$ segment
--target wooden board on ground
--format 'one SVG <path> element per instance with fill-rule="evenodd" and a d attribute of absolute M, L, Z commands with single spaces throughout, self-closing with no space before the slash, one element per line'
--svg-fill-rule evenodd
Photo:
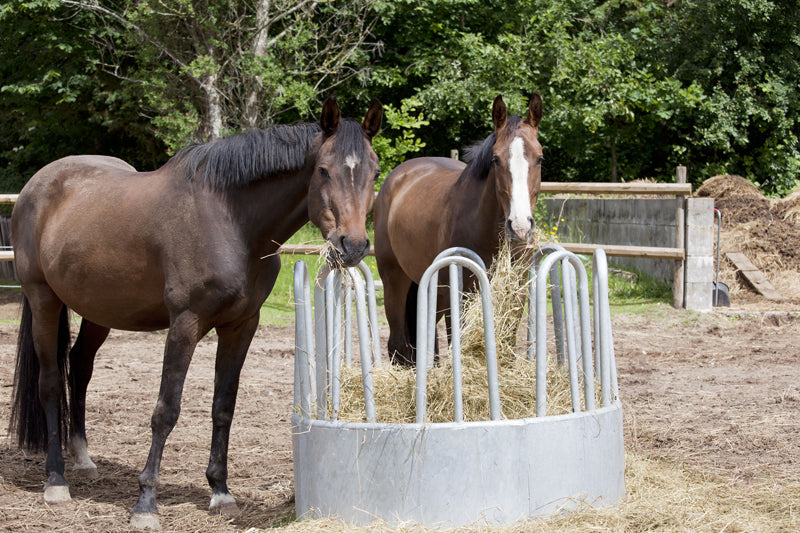
<path fill-rule="evenodd" d="M 754 289 L 768 299 L 777 301 L 781 301 L 784 299 L 780 293 L 778 293 L 760 271 L 743 253 L 737 252 L 727 252 L 725 256 L 733 263 L 737 270 Z"/>

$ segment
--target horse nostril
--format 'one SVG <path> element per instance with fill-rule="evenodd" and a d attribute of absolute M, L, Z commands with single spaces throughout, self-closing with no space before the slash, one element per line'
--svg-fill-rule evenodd
<path fill-rule="evenodd" d="M 514 234 L 513 228 L 512 226 L 512 222 L 511 218 L 508 218 L 506 221 L 506 229 L 509 234 Z"/>
<path fill-rule="evenodd" d="M 528 216 L 527 218 L 529 223 L 530 223 L 531 227 L 535 226 L 534 225 L 534 218 L 532 216 Z"/>
<path fill-rule="evenodd" d="M 347 241 L 346 236 L 341 236 L 339 240 L 339 246 L 342 252 L 346 253 L 347 249 L 346 244 Z"/>

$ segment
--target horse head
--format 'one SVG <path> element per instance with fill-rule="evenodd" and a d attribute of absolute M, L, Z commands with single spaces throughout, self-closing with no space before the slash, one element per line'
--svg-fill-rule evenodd
<path fill-rule="evenodd" d="M 533 239 L 535 226 L 532 214 L 541 186 L 542 147 L 538 139 L 538 128 L 542 115 L 542 98 L 535 93 L 529 103 L 527 117 L 523 120 L 518 117 L 508 117 L 506 105 L 501 96 L 497 96 L 493 103 L 492 118 L 495 128 L 495 140 L 492 150 L 492 161 L 488 176 L 495 181 L 498 202 L 504 213 L 504 225 L 506 237 L 513 241 L 529 241 Z"/>
<path fill-rule="evenodd" d="M 327 260 L 349 267 L 358 264 L 369 252 L 370 241 L 366 229 L 366 219 L 374 201 L 374 187 L 380 172 L 378 158 L 371 146 L 372 139 L 379 130 L 383 115 L 383 107 L 375 98 L 362 123 L 340 119 L 340 112 L 335 96 L 331 96 L 324 104 L 320 121 L 323 139 L 316 157 L 316 164 L 309 188 L 308 205 L 309 218 L 321 231 L 323 236 L 331 247 Z"/>

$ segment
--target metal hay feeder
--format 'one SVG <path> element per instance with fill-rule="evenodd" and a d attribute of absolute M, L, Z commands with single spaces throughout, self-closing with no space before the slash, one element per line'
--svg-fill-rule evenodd
<path fill-rule="evenodd" d="M 608 306 L 606 257 L 602 249 L 596 252 L 593 263 L 594 305 L 590 311 L 588 276 L 579 258 L 555 245 L 539 250 L 532 265 L 528 323 L 530 344 L 528 357 L 537 360 L 537 414 L 536 418 L 504 419 L 500 408 L 489 284 L 484 268 L 468 255 L 457 253 L 436 259 L 423 276 L 418 292 L 416 423 L 402 424 L 376 421 L 370 368 L 380 362 L 376 315 L 365 310 L 374 308 L 374 285 L 367 266 L 340 272 L 323 267 L 316 280 L 316 322 L 312 322 L 308 269 L 302 261 L 295 265 L 296 336 L 295 409 L 292 418 L 296 513 L 299 518 L 335 516 L 358 525 L 378 519 L 391 524 L 414 523 L 429 527 L 508 523 L 523 518 L 546 515 L 581 505 L 609 506 L 625 496 L 621 402 L 619 402 Z M 454 372 L 455 415 L 452 423 L 425 422 L 427 363 L 432 344 L 429 294 L 435 296 L 436 274 L 443 267 L 451 270 L 451 304 L 457 311 L 460 277 L 457 268 L 467 268 L 477 277 L 483 304 L 491 411 L 490 421 L 460 422 L 458 372 Z M 344 422 L 335 419 L 338 408 L 342 299 L 350 300 L 347 277 L 354 288 L 366 411 L 366 422 Z M 557 339 L 557 358 L 569 369 L 573 413 L 548 417 L 543 380 L 538 373 L 547 360 L 547 277 L 559 282 L 552 290 L 554 333 Z M 453 327 L 453 367 L 458 368 L 460 333 Z M 595 372 L 599 376 L 601 405 L 594 406 Z"/>

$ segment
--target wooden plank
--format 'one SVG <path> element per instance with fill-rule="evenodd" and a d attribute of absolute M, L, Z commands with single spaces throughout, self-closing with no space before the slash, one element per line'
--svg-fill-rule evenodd
<path fill-rule="evenodd" d="M 285 244 L 280 247 L 278 251 L 280 254 L 293 255 L 319 255 L 324 247 L 323 245 L 301 244 Z M 375 251 L 374 246 L 370 246 L 370 249 L 368 255 L 374 256 Z"/>
<path fill-rule="evenodd" d="M 737 252 L 727 252 L 726 257 L 733 263 L 737 270 L 752 287 L 766 298 L 771 300 L 780 301 L 784 299 L 782 295 L 778 293 L 766 278 L 760 271 L 743 253 Z"/>
<path fill-rule="evenodd" d="M 14 259 L 14 252 L 11 250 L 0 250 L 0 261 L 13 261 Z"/>
<path fill-rule="evenodd" d="M 577 254 L 590 255 L 597 249 L 601 248 L 605 251 L 607 256 L 648 258 L 659 259 L 684 260 L 685 256 L 685 250 L 678 248 L 646 247 L 642 246 L 607 245 L 601 244 L 568 243 L 557 243 L 567 250 Z"/>
<path fill-rule="evenodd" d="M 677 196 L 681 195 L 690 196 L 692 192 L 691 184 L 685 183 L 605 183 L 583 182 L 541 182 L 541 193 L 598 194 L 631 195 L 641 194 L 650 195 Z"/>
<path fill-rule="evenodd" d="M 4 204 L 6 205 L 15 203 L 18 197 L 18 194 L 0 194 L 0 204 Z"/>
<path fill-rule="evenodd" d="M 644 258 L 682 260 L 684 259 L 684 250 L 677 248 L 670 248 L 612 245 L 589 244 L 579 243 L 558 243 L 567 250 L 577 254 L 591 255 L 597 248 L 603 248 L 608 256 L 625 257 L 640 257 Z M 283 254 L 306 255 L 312 255 L 319 254 L 322 249 L 322 245 L 307 245 L 299 244 L 297 245 L 284 245 L 280 247 L 279 252 Z M 374 255 L 374 247 L 370 247 L 369 255 Z"/>

